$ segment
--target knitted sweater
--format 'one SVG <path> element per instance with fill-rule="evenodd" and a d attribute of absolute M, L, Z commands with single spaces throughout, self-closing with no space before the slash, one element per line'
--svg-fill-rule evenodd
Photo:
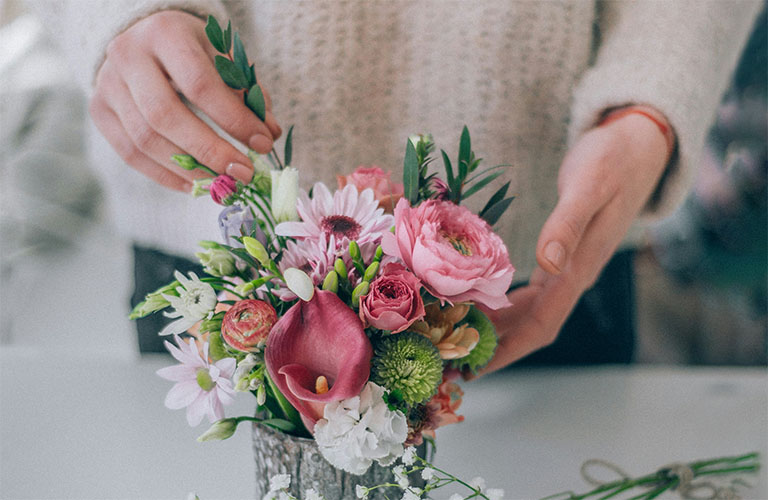
<path fill-rule="evenodd" d="M 93 2 L 60 0 L 43 4 L 48 24 L 78 28 L 57 32 L 79 72 L 83 87 L 89 90 L 109 40 L 136 20 L 162 9 L 176 8 L 201 15 L 212 13 L 222 20 L 232 19 L 256 65 L 260 81 L 272 95 L 275 114 L 283 128 L 295 124 L 293 165 L 299 168 L 304 188 L 321 179 L 333 188 L 336 173 L 347 173 L 360 164 L 380 166 L 400 174 L 406 139 L 412 133 L 431 132 L 439 146 L 455 157 L 462 125 L 469 125 L 474 147 L 486 165 L 513 164 L 473 206 L 507 180 L 516 199 L 496 227 L 507 244 L 519 279 L 526 279 L 535 265 L 535 247 L 540 229 L 557 201 L 556 181 L 559 166 L 569 144 L 591 127 L 606 108 L 636 103 L 651 105 L 666 115 L 678 137 L 678 154 L 661 186 L 658 200 L 644 214 L 654 218 L 669 213 L 685 194 L 715 110 L 761 2 L 757 1 L 508 1 L 302 1 L 114 0 Z M 196 199 L 164 189 L 123 164 L 97 131 L 89 138 L 95 166 L 102 176 L 116 222 L 130 238 L 174 253 L 191 254 L 198 239 L 215 239 L 218 207 L 207 199 Z"/>

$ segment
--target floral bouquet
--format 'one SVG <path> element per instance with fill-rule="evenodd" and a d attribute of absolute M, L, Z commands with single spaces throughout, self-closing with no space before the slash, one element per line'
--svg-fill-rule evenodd
<path fill-rule="evenodd" d="M 262 156 L 249 152 L 256 173 L 247 185 L 214 171 L 187 154 L 173 157 L 182 168 L 206 172 L 209 176 L 194 182 L 193 195 L 207 196 L 224 207 L 218 219 L 222 242 L 202 241 L 197 255 L 207 276 L 175 274 L 177 280 L 150 294 L 131 312 L 134 319 L 168 308 L 167 316 L 174 319 L 159 334 L 173 336 L 165 345 L 179 364 L 159 370 L 158 375 L 175 383 L 164 402 L 171 409 L 186 408 L 187 422 L 196 427 L 205 416 L 214 424 L 201 440 L 230 438 L 241 421 L 253 421 L 294 436 L 313 437 L 323 457 L 336 468 L 362 475 L 374 462 L 389 467 L 410 447 L 434 438 L 437 427 L 463 421 L 457 413 L 463 393 L 455 381 L 462 371 L 475 372 L 489 361 L 498 342 L 494 327 L 482 310 L 509 306 L 506 294 L 514 273 L 504 242 L 491 228 L 510 204 L 509 182 L 493 194 L 477 216 L 461 203 L 501 175 L 500 166 L 481 170 L 466 126 L 462 133 L 455 167 L 444 150 L 445 181 L 429 171 L 434 145 L 430 135 L 412 136 L 406 143 L 403 184 L 391 182 L 391 174 L 377 167 L 360 167 L 348 176 L 339 176 L 336 192 L 317 182 L 308 193 L 299 189 L 299 171 L 291 165 L 293 128 L 287 133 L 282 162 L 276 152 Z M 215 64 L 226 84 L 243 91 L 245 104 L 263 118 L 263 95 L 236 33 L 231 57 L 231 25 L 224 29 L 211 17 L 205 32 L 219 52 Z M 256 416 L 225 418 L 224 407 L 233 401 L 236 392 L 252 392 L 257 402 Z"/>

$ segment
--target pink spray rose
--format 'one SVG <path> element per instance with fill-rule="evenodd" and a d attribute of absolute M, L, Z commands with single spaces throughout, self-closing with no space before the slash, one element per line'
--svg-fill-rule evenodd
<path fill-rule="evenodd" d="M 233 196 L 237 191 L 237 181 L 229 175 L 223 174 L 225 175 L 220 175 L 215 178 L 209 187 L 210 195 L 214 202 L 221 205 L 229 205 Z"/>
<path fill-rule="evenodd" d="M 445 201 L 429 200 L 412 209 L 405 199 L 400 199 L 395 210 L 395 233 L 385 233 L 382 240 L 382 246 L 385 253 L 401 259 L 434 297 L 451 303 L 476 302 L 492 309 L 499 309 L 510 305 L 505 293 L 512 282 L 514 268 L 509 261 L 508 251 L 500 237 L 494 233 L 487 223 L 464 207 Z"/>
<path fill-rule="evenodd" d="M 261 300 L 248 299 L 238 301 L 226 312 L 222 320 L 221 333 L 225 342 L 236 349 L 246 352 L 265 343 L 272 326 L 277 322 L 277 315 L 275 309 L 269 304 Z"/>
<path fill-rule="evenodd" d="M 316 290 L 312 299 L 307 302 L 300 300 L 279 319 L 272 329 L 267 340 L 265 360 L 269 375 L 286 398 L 298 411 L 308 429 L 312 431 L 317 420 L 323 417 L 323 409 L 327 403 L 346 399 L 359 395 L 368 380 L 373 349 L 360 320 L 355 313 L 332 292 Z"/>
<path fill-rule="evenodd" d="M 370 284 L 369 294 L 361 298 L 359 313 L 362 320 L 366 323 L 382 330 L 389 330 L 393 333 L 401 332 L 416 321 L 424 317 L 425 313 L 424 305 L 420 295 L 421 283 L 418 278 L 408 271 L 400 264 L 391 263 L 384 267 L 380 276 Z"/>
<path fill-rule="evenodd" d="M 392 213 L 398 200 L 403 197 L 404 189 L 402 183 L 393 183 L 391 180 L 391 172 L 388 172 L 376 166 L 367 167 L 363 166 L 358 166 L 353 173 L 346 176 L 337 176 L 338 186 L 340 190 L 348 184 L 354 185 L 360 191 L 369 188 L 373 190 L 375 199 L 379 202 L 379 207 L 383 208 L 386 213 Z"/>

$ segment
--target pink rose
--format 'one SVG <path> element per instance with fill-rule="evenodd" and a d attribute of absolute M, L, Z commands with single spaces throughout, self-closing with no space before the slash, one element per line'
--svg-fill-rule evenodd
<path fill-rule="evenodd" d="M 505 293 L 512 282 L 514 268 L 509 261 L 508 252 L 503 242 L 487 223 L 464 207 L 445 201 L 429 200 L 412 209 L 405 199 L 400 199 L 395 210 L 395 233 L 385 233 L 382 240 L 382 246 L 385 253 L 401 259 L 407 267 L 419 278 L 426 289 L 438 299 L 452 303 L 476 302 L 492 309 L 499 309 L 510 305 Z"/>
<path fill-rule="evenodd" d="M 209 187 L 209 191 L 212 199 L 218 204 L 223 205 L 227 205 L 231 204 L 233 195 L 237 193 L 237 181 L 229 175 L 218 175 L 213 181 Z"/>
<path fill-rule="evenodd" d="M 354 185 L 360 191 L 369 188 L 373 190 L 375 199 L 379 202 L 379 206 L 384 209 L 386 213 L 392 213 L 396 204 L 403 196 L 404 189 L 403 184 L 391 182 L 391 172 L 388 172 L 376 166 L 367 167 L 358 166 L 353 173 L 346 176 L 337 176 L 338 186 L 340 190 L 348 184 Z"/>
<path fill-rule="evenodd" d="M 361 298 L 359 313 L 362 320 L 368 324 L 382 330 L 388 330 L 392 333 L 399 333 L 416 321 L 424 317 L 425 313 L 424 305 L 420 295 L 421 283 L 418 278 L 408 271 L 401 264 L 389 264 L 384 267 L 380 276 L 371 283 L 368 294 Z"/>
<path fill-rule="evenodd" d="M 222 321 L 221 332 L 224 341 L 234 348 L 246 352 L 265 343 L 272 326 L 277 322 L 277 315 L 275 309 L 269 304 L 261 300 L 248 299 L 239 301 L 226 311 Z"/>

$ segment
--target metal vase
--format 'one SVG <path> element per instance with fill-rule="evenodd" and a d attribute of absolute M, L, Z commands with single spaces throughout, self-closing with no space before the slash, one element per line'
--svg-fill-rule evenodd
<path fill-rule="evenodd" d="M 395 479 L 389 467 L 383 467 L 375 463 L 362 475 L 354 475 L 335 468 L 323 458 L 315 441 L 311 439 L 292 436 L 262 425 L 255 422 L 252 427 L 252 436 L 256 467 L 256 499 L 261 500 L 268 491 L 270 478 L 277 474 L 287 474 L 291 475 L 290 493 L 298 499 L 302 499 L 305 492 L 312 488 L 328 500 L 356 499 L 356 485 L 370 486 L 386 483 L 396 483 Z M 383 488 L 372 491 L 368 498 L 374 500 L 384 500 L 386 494 L 390 499 L 402 497 L 402 492 L 396 488 Z M 424 483 L 419 474 L 415 474 L 411 478 L 411 485 L 423 487 Z M 424 454 L 424 449 L 420 446 L 418 454 Z"/>

